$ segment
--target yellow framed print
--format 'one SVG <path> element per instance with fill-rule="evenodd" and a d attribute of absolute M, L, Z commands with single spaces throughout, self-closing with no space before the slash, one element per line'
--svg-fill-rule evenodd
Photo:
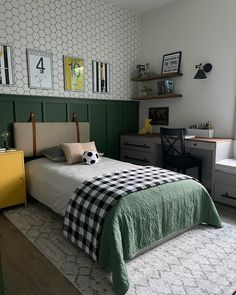
<path fill-rule="evenodd" d="M 83 92 L 85 88 L 84 64 L 84 59 L 83 59 L 79 57 L 74 57 L 64 56 L 64 78 L 65 90 L 70 91 L 79 91 Z"/>

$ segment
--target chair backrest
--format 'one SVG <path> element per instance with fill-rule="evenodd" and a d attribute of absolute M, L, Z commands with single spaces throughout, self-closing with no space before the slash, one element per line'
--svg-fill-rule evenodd
<path fill-rule="evenodd" d="M 184 136 L 186 133 L 186 129 L 184 128 L 167 128 L 161 127 L 160 130 L 161 139 L 162 147 L 162 151 L 163 165 L 164 165 L 168 158 L 174 155 L 176 156 L 183 157 L 185 154 L 185 145 Z"/>

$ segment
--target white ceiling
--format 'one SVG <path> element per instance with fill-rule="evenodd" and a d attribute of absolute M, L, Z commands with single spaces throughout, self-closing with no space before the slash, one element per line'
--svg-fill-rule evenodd
<path fill-rule="evenodd" d="M 103 0 L 103 2 L 105 2 L 109 4 L 111 4 L 124 8 L 135 11 L 137 14 L 141 15 L 147 13 L 160 7 L 169 3 L 176 1 L 177 0 Z"/>

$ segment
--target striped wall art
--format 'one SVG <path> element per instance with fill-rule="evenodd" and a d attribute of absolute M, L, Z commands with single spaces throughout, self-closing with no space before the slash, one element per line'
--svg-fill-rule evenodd
<path fill-rule="evenodd" d="M 13 76 L 12 57 L 12 51 L 11 46 L 4 45 L 0 45 L 0 85 L 13 85 Z"/>
<path fill-rule="evenodd" d="M 108 63 L 99 62 L 93 61 L 93 92 L 108 93 L 110 92 L 110 67 Z"/>

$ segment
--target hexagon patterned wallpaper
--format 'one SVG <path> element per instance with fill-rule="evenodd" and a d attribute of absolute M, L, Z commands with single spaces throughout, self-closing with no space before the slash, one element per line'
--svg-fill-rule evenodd
<path fill-rule="evenodd" d="M 4 86 L 0 85 L 0 92 L 5 93 L 16 94 L 89 98 L 115 99 L 122 100 L 128 99 L 134 95 L 136 91 L 136 85 L 130 81 L 131 74 L 135 72 L 135 67 L 138 62 L 139 44 L 139 17 L 129 11 L 94 0 L 0 0 L 0 44 L 8 44 L 13 46 L 13 58 L 15 85 L 11 86 Z M 54 88 L 49 90 L 33 89 L 28 88 L 28 78 L 27 67 L 26 48 L 33 48 L 42 50 L 51 51 L 53 55 L 53 66 Z M 69 92 L 64 90 L 63 67 L 63 55 L 84 57 L 85 61 L 85 93 Z M 110 94 L 93 93 L 92 76 L 92 60 L 110 63 Z"/>

